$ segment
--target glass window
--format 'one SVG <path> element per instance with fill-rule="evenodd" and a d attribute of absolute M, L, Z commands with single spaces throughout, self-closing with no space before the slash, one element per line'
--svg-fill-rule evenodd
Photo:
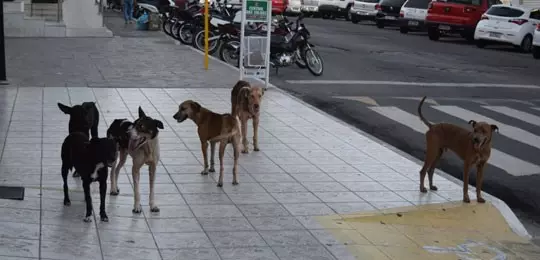
<path fill-rule="evenodd" d="M 373 3 L 378 3 L 381 1 L 379 0 L 357 0 L 359 1 L 355 1 L 358 2 Z"/>
<path fill-rule="evenodd" d="M 513 8 L 506 6 L 494 6 L 496 7 L 492 7 L 486 12 L 489 16 L 490 15 L 505 17 L 519 17 L 523 15 L 525 13 L 524 12 L 518 9 Z"/>
<path fill-rule="evenodd" d="M 540 20 L 540 10 L 538 9 L 534 9 L 536 10 L 532 10 L 530 14 L 530 18 L 538 20 Z"/>
<path fill-rule="evenodd" d="M 388 6 L 397 6 L 401 7 L 405 2 L 407 0 L 382 0 L 381 3 L 382 4 Z"/>
<path fill-rule="evenodd" d="M 432 0 L 410 0 L 405 3 L 404 7 L 420 9 L 427 9 L 428 5 L 431 1 Z"/>
<path fill-rule="evenodd" d="M 482 0 L 442 0 L 442 2 L 452 3 L 455 4 L 470 5 L 481 6 L 482 2 Z"/>

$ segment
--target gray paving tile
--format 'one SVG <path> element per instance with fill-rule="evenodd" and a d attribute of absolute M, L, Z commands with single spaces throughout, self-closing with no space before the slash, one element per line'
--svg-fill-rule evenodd
<path fill-rule="evenodd" d="M 342 184 L 350 190 L 353 191 L 365 192 L 374 191 L 388 191 L 388 188 L 387 188 L 378 182 L 372 181 L 366 182 L 363 181 L 359 182 L 341 182 L 341 185 Z"/>
<path fill-rule="evenodd" d="M 375 210 L 375 208 L 370 204 L 366 202 L 346 202 L 342 203 L 328 203 L 327 205 L 335 211 L 336 213 L 341 214 L 345 214 L 356 213 Z"/>
<path fill-rule="evenodd" d="M 102 244 L 108 244 L 112 246 L 123 247 L 146 248 L 151 249 L 155 249 L 156 247 L 152 233 L 146 232 L 127 231 L 109 230 L 99 230 L 99 238 Z"/>
<path fill-rule="evenodd" d="M 333 180 L 328 174 L 315 172 L 316 173 L 302 173 L 292 174 L 292 177 L 296 179 L 298 181 L 302 183 L 307 182 L 318 182 L 333 181 Z"/>
<path fill-rule="evenodd" d="M 248 231 L 253 230 L 253 228 L 246 218 L 242 217 L 216 217 L 214 218 L 198 218 L 198 220 L 205 231 Z"/>
<path fill-rule="evenodd" d="M 203 231 L 196 218 L 169 218 L 167 219 L 148 219 L 148 224 L 150 228 L 153 233 L 158 232 L 201 232 Z"/>
<path fill-rule="evenodd" d="M 282 193 L 271 193 L 271 194 L 278 202 L 286 204 L 287 203 L 309 203 L 320 202 L 322 201 L 310 192 L 284 192 Z"/>
<path fill-rule="evenodd" d="M 20 223 L 14 222 L 0 222 L 0 237 L 18 239 L 24 239 L 35 240 L 39 239 L 40 232 L 40 228 L 39 224 Z"/>
<path fill-rule="evenodd" d="M 294 217 L 274 216 L 272 217 L 249 217 L 249 222 L 258 230 L 296 230 L 300 229 L 301 231 L 305 227 Z"/>
<path fill-rule="evenodd" d="M 22 223 L 39 224 L 40 222 L 40 211 L 38 210 L 18 209 L 14 209 L 2 208 L 0 209 L 2 213 L 1 215 L 0 213 L 0 222 L 8 222 L 16 220 L 17 222 Z"/>
<path fill-rule="evenodd" d="M 194 216 L 190 209 L 187 205 L 177 205 L 175 206 L 168 205 L 164 206 L 160 206 L 160 212 L 150 212 L 150 210 L 148 210 L 147 214 L 147 218 L 191 218 Z M 159 203 L 159 200 L 156 202 Z"/>
<path fill-rule="evenodd" d="M 260 236 L 258 232 L 254 231 L 230 231 L 228 232 L 207 232 L 208 236 L 216 248 L 225 247 L 231 248 L 238 247 L 263 247 L 267 245 L 264 239 Z"/>
<path fill-rule="evenodd" d="M 283 204 L 283 205 L 292 215 L 297 216 L 307 216 L 324 215 L 328 215 L 335 214 L 335 212 L 329 207 L 326 204 L 322 203 L 296 203 L 294 204 Z"/>
<path fill-rule="evenodd" d="M 186 201 L 189 205 L 194 205 L 201 204 L 208 205 L 212 204 L 219 205 L 229 204 L 233 204 L 229 197 L 224 193 L 210 194 L 212 193 L 196 193 L 192 194 L 183 194 L 183 196 Z"/>
<path fill-rule="evenodd" d="M 4 256 L 23 257 L 39 257 L 39 240 L 17 239 L 9 238 L 0 236 L 0 254 Z"/>
<path fill-rule="evenodd" d="M 104 260 L 130 259 L 135 260 L 150 260 L 148 259 L 156 260 L 161 259 L 160 253 L 157 249 L 139 248 L 117 247 L 106 243 L 102 245 L 102 249 Z"/>
<path fill-rule="evenodd" d="M 290 216 L 290 214 L 282 205 L 278 204 L 256 204 L 252 205 L 238 205 L 238 207 L 246 217 L 252 217 L 257 216 L 261 217 L 266 216 Z"/>
<path fill-rule="evenodd" d="M 295 245 L 299 246 L 306 245 L 317 245 L 321 244 L 311 235 L 311 233 L 306 230 L 281 230 L 277 231 L 259 231 L 259 232 L 269 246 L 291 246 Z"/>
<path fill-rule="evenodd" d="M 260 185 L 264 187 L 268 192 L 307 192 L 306 188 L 299 183 L 297 182 L 268 182 L 266 183 L 260 183 Z"/>
<path fill-rule="evenodd" d="M 313 192 L 348 192 L 349 190 L 345 187 L 339 183 L 337 182 L 327 181 L 329 182 L 307 182 L 302 184 L 310 191 Z"/>
<path fill-rule="evenodd" d="M 270 194 L 266 193 L 229 193 L 228 195 L 233 202 L 237 204 L 260 204 L 277 203 L 277 202 Z"/>
<path fill-rule="evenodd" d="M 270 247 L 239 247 L 237 248 L 217 248 L 219 254 L 223 260 L 280 260 L 275 254 Z"/>
<path fill-rule="evenodd" d="M 387 201 L 385 202 L 394 201 L 402 201 L 406 200 L 395 193 L 389 190 L 387 191 L 376 191 L 356 192 L 357 195 L 363 199 L 370 202 L 380 202 Z"/>
<path fill-rule="evenodd" d="M 201 232 L 192 232 L 188 233 L 154 233 L 155 240 L 159 249 L 171 249 L 194 248 L 211 248 L 213 247 L 210 241 L 205 233 Z"/>
<path fill-rule="evenodd" d="M 61 241 L 41 240 L 41 257 L 45 259 L 71 260 L 75 258 L 77 259 L 94 260 L 98 260 L 102 259 L 99 245 L 81 243 L 80 240 Z"/>
<path fill-rule="evenodd" d="M 334 260 L 335 258 L 330 254 L 326 248 L 322 246 L 292 246 L 288 247 L 274 246 L 272 248 L 277 255 L 281 260 Z"/>
<path fill-rule="evenodd" d="M 217 252 L 214 248 L 190 248 L 186 249 L 164 249 L 160 250 L 163 260 L 176 260 L 180 259 L 201 260 L 221 260 Z"/>
<path fill-rule="evenodd" d="M 81 240 L 88 244 L 99 245 L 99 240 L 97 230 L 94 225 L 86 225 L 81 221 L 80 225 L 41 225 L 41 240 L 56 241 L 60 242 L 63 241 L 70 241 Z"/>
<path fill-rule="evenodd" d="M 332 203 L 333 202 L 363 202 L 363 200 L 357 196 L 352 192 L 314 192 L 315 197 L 316 196 L 324 202 Z"/>
<path fill-rule="evenodd" d="M 120 217 L 115 217 L 109 216 L 109 222 L 104 222 L 98 221 L 96 224 L 99 229 L 115 230 L 122 231 L 129 231 L 146 232 L 150 232 L 146 219 L 142 218 Z"/>
<path fill-rule="evenodd" d="M 234 205 L 190 205 L 191 209 L 194 215 L 198 218 L 225 217 L 243 217 L 242 212 Z"/>

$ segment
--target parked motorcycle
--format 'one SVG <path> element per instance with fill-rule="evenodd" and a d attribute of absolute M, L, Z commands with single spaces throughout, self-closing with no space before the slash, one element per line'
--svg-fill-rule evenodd
<path fill-rule="evenodd" d="M 270 65 L 275 68 L 277 74 L 280 67 L 287 67 L 295 63 L 298 67 L 303 68 L 307 67 L 310 72 L 315 76 L 322 76 L 324 69 L 323 60 L 315 49 L 313 44 L 309 42 L 310 34 L 306 27 L 302 22 L 304 16 L 301 14 L 296 21 L 296 26 L 294 30 L 290 29 L 289 33 L 285 36 L 277 35 L 273 35 L 271 39 L 270 50 Z M 234 39 L 226 42 L 220 50 L 219 56 L 223 60 L 238 66 L 238 60 L 240 56 L 240 39 Z M 292 25 L 285 16 L 282 21 L 290 27 Z"/>

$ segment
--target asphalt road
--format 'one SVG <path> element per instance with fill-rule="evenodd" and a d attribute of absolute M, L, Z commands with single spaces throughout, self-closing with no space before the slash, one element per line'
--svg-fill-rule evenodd
<path fill-rule="evenodd" d="M 451 122 L 465 126 L 469 119 L 496 121 L 501 131 L 494 138 L 494 147 L 498 153 L 491 158 L 492 162 L 486 169 L 484 190 L 504 200 L 514 209 L 535 220 L 540 220 L 540 156 L 540 110 L 533 109 L 540 107 L 540 87 L 534 89 L 529 85 L 540 85 L 540 61 L 534 60 L 531 54 L 519 53 L 511 47 L 498 46 L 479 49 L 459 38 L 452 39 L 448 38 L 437 42 L 430 41 L 425 33 L 400 34 L 397 28 L 378 29 L 372 23 L 354 24 L 341 20 L 306 19 L 305 24 L 312 34 L 312 39 L 324 61 L 325 71 L 322 77 L 314 77 L 308 71 L 293 67 L 280 70 L 278 75 L 271 74 L 271 82 L 323 110 L 419 159 L 423 159 L 425 148 L 424 131 L 416 118 L 416 107 L 421 97 L 427 95 L 434 103 L 424 105 L 424 115 L 433 122 Z M 462 180 L 462 163 L 453 153 L 445 153 L 439 168 Z M 471 184 L 475 184 L 475 173 L 470 178 Z"/>

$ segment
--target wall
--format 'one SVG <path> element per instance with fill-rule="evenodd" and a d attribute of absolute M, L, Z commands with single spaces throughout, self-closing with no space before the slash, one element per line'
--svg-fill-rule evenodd
<path fill-rule="evenodd" d="M 103 28 L 103 20 L 102 16 L 98 11 L 99 5 L 95 5 L 95 0 L 64 0 L 62 7 L 63 9 L 63 18 L 66 28 L 79 28 L 83 29 L 98 28 Z"/>

